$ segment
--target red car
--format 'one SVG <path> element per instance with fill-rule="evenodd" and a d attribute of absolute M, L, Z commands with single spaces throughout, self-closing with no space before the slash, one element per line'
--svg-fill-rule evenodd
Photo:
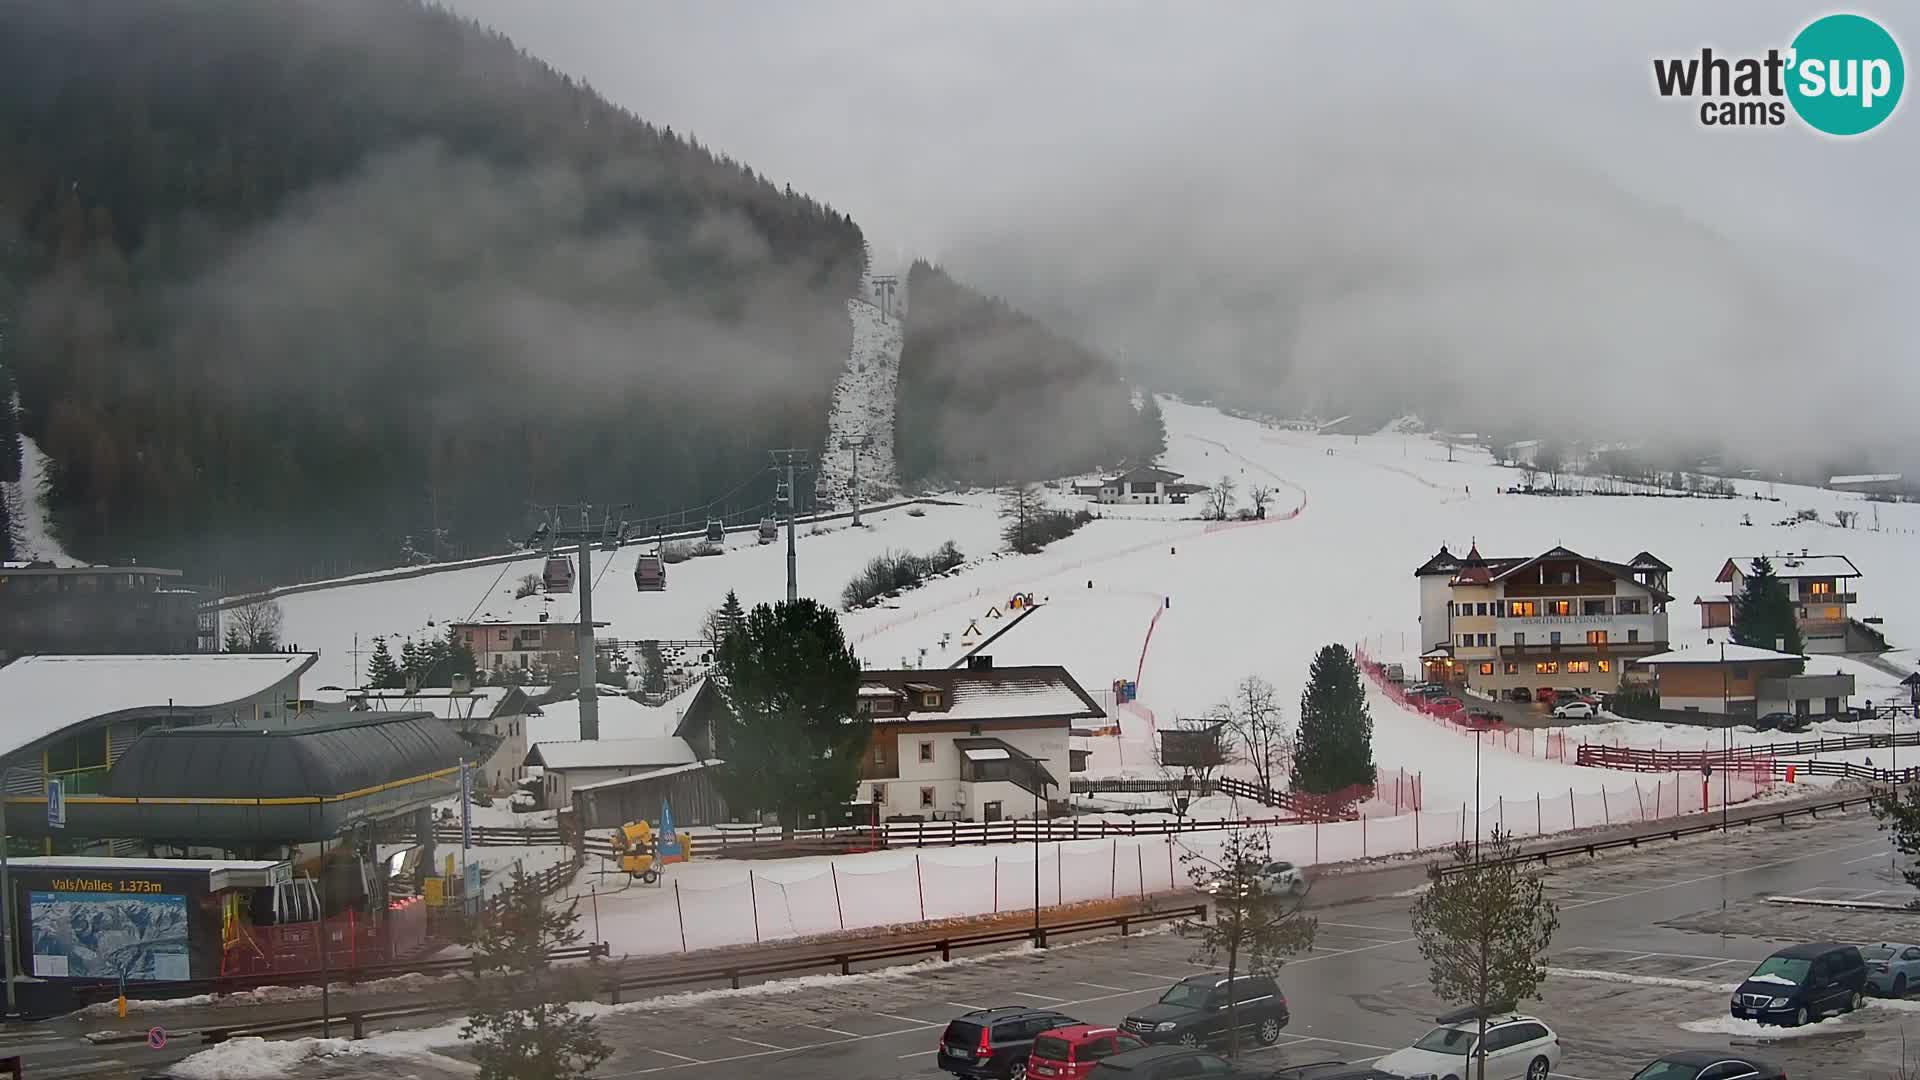
<path fill-rule="evenodd" d="M 1079 1025 L 1046 1031 L 1035 1038 L 1028 1063 L 1027 1076 L 1036 1080 L 1085 1080 L 1100 1061 L 1117 1053 L 1138 1049 L 1146 1045 L 1143 1041 L 1116 1028 Z"/>
<path fill-rule="evenodd" d="M 1450 713 L 1459 711 L 1465 706 L 1460 699 L 1453 697 L 1443 697 L 1431 700 L 1428 704 L 1429 711 L 1440 713 Z"/>

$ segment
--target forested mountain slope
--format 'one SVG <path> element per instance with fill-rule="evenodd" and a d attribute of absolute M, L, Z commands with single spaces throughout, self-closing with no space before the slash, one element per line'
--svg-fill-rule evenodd
<path fill-rule="evenodd" d="M 317 564 L 391 565 L 403 538 L 446 530 L 442 554 L 491 550 L 525 529 L 529 501 L 633 502 L 642 511 L 702 502 L 764 467 L 768 447 L 819 447 L 850 334 L 844 303 L 864 273 L 863 236 L 850 218 L 615 107 L 476 24 L 411 0 L 0 0 L 0 321 L 9 325 L 0 356 L 21 390 L 21 425 L 58 464 L 51 498 L 67 547 L 82 558 L 131 558 L 239 580 L 309 573 Z"/>
<path fill-rule="evenodd" d="M 896 462 L 902 480 L 937 480 L 989 485 L 1075 474 L 1126 460 L 1150 460 L 1164 448 L 1165 435 L 1158 408 L 1147 394 L 1143 410 L 1135 410 L 1132 392 L 1107 359 L 998 299 L 980 294 L 928 263 L 916 262 L 909 273 L 907 311 L 899 371 L 895 425 Z"/>

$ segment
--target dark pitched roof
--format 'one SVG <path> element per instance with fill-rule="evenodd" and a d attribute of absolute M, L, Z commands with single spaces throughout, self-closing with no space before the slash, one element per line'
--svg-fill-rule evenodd
<path fill-rule="evenodd" d="M 340 796 L 451 769 L 476 756 L 474 748 L 442 720 L 429 713 L 358 713 L 335 714 L 350 717 L 274 728 L 210 725 L 150 730 L 132 742 L 107 774 L 104 794 L 119 797 L 179 797 L 256 799 Z"/>
<path fill-rule="evenodd" d="M 1630 561 L 1629 565 L 1641 569 L 1654 569 L 1662 571 L 1671 572 L 1673 568 L 1649 552 L 1643 551 L 1634 556 Z"/>
<path fill-rule="evenodd" d="M 1639 582 L 1636 577 L 1637 573 L 1650 567 L 1639 567 L 1587 557 L 1562 546 L 1556 546 L 1541 554 L 1530 558 L 1514 560 L 1498 560 L 1500 567 L 1492 571 L 1492 580 L 1499 581 L 1540 562 L 1548 560 L 1573 560 L 1600 570 L 1612 577 L 1645 587 L 1664 602 L 1672 599 L 1671 595 L 1653 586 Z"/>
<path fill-rule="evenodd" d="M 1438 552 L 1414 571 L 1414 576 L 1419 577 L 1442 574 L 1452 574 L 1460 565 L 1459 559 L 1450 552 L 1444 543 Z"/>

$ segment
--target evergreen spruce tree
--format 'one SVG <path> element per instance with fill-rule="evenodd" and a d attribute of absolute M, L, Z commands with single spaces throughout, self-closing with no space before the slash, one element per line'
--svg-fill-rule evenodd
<path fill-rule="evenodd" d="M 1309 687 L 1302 693 L 1293 770 L 1293 785 L 1296 790 L 1315 793 L 1332 793 L 1355 785 L 1372 784 L 1376 776 L 1371 744 L 1372 724 L 1358 667 L 1344 645 L 1332 644 L 1322 647 L 1311 664 Z"/>
<path fill-rule="evenodd" d="M 230 653 L 242 653 L 250 651 L 248 647 L 248 642 L 237 627 L 229 626 L 224 633 L 223 642 L 223 651 Z"/>
<path fill-rule="evenodd" d="M 1737 644 L 1798 654 L 1804 652 L 1804 642 L 1798 626 L 1794 606 L 1788 595 L 1786 585 L 1776 574 L 1770 560 L 1763 556 L 1756 558 L 1744 580 L 1742 594 L 1735 599 L 1732 638 Z M 1803 660 L 1795 671 L 1805 668 Z"/>
<path fill-rule="evenodd" d="M 407 676 L 419 677 L 423 672 L 425 660 L 420 649 L 410 637 L 403 644 L 400 656 L 400 668 L 403 687 Z"/>
<path fill-rule="evenodd" d="M 641 679 L 642 692 L 649 694 L 662 694 L 666 691 L 665 661 L 657 642 L 653 640 L 647 640 L 642 643 L 640 652 L 643 669 Z"/>
<path fill-rule="evenodd" d="M 789 837 L 806 811 L 829 811 L 854 798 L 873 725 L 853 713 L 859 682 L 860 665 L 847 644 L 836 612 L 804 597 L 791 603 L 757 606 L 720 648 L 714 676 L 726 706 L 713 721 L 714 754 L 724 762 L 715 778 L 730 807 L 745 811 L 770 810 L 776 813 L 784 835 Z"/>
<path fill-rule="evenodd" d="M 404 685 L 403 676 L 388 647 L 385 638 L 377 638 L 366 672 L 365 685 L 373 689 L 396 689 Z"/>
<path fill-rule="evenodd" d="M 730 589 L 720 609 L 720 625 L 729 634 L 740 627 L 745 621 L 745 611 L 735 591 Z M 716 639 L 716 646 L 720 639 Z"/>
<path fill-rule="evenodd" d="M 452 675 L 460 674 L 472 679 L 477 665 L 474 652 L 456 628 L 449 625 L 443 638 L 435 641 L 430 684 L 434 686 L 452 686 Z"/>

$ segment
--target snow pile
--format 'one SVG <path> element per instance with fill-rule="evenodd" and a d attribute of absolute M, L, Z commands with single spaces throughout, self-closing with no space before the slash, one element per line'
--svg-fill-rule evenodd
<path fill-rule="evenodd" d="M 224 1042 L 180 1061 L 168 1070 L 169 1075 L 189 1080 L 263 1080 L 290 1075 L 294 1068 L 312 1059 L 376 1053 L 372 1046 L 375 1040 L 356 1041 L 344 1038 L 304 1038 L 280 1041 L 253 1037 L 243 1037 Z"/>
<path fill-rule="evenodd" d="M 61 566 L 79 566 L 81 562 L 67 554 L 53 534 L 52 520 L 46 505 L 46 496 L 50 482 L 51 460 L 42 452 L 33 439 L 23 434 L 20 439 L 22 478 L 19 482 L 0 483 L 0 499 L 6 502 L 11 520 L 17 531 L 17 555 L 24 560 L 49 561 Z"/>
<path fill-rule="evenodd" d="M 1699 1020 L 1681 1022 L 1678 1027 L 1689 1032 L 1732 1036 L 1771 1041 L 1783 1041 L 1835 1034 L 1837 1030 L 1849 1027 L 1844 1017 L 1829 1017 L 1796 1027 L 1762 1024 L 1753 1020 L 1738 1018 L 1723 1014 Z"/>
<path fill-rule="evenodd" d="M 1731 993 L 1737 987 L 1738 983 L 1719 983 L 1706 980 L 1619 972 L 1600 969 L 1569 969 L 1549 966 L 1546 971 L 1549 976 L 1553 977 L 1634 985 L 1671 987 L 1684 989 L 1713 990 Z"/>
<path fill-rule="evenodd" d="M 820 464 L 817 483 L 821 505 L 844 506 L 849 500 L 853 468 L 853 451 L 839 449 L 841 440 L 871 436 L 874 444 L 859 451 L 860 502 L 869 503 L 897 489 L 894 461 L 894 419 L 900 355 L 903 341 L 901 321 L 886 317 L 879 306 L 852 298 L 846 304 L 854 331 L 847 366 L 835 390 L 830 414 L 827 451 Z"/>

